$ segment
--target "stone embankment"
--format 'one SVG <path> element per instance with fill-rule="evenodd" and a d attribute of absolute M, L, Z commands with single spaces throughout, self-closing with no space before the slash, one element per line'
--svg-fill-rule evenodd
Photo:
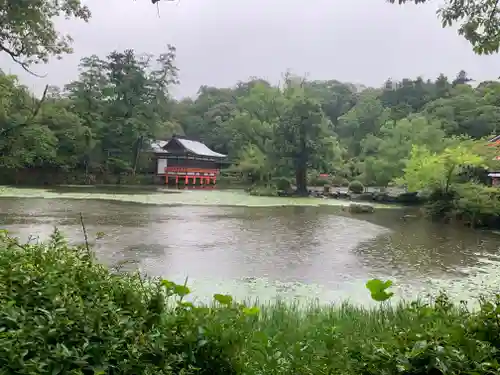
<path fill-rule="evenodd" d="M 326 198 L 348 200 L 355 202 L 371 202 L 375 203 L 392 204 L 417 205 L 423 203 L 421 196 L 418 193 L 406 192 L 400 189 L 368 189 L 364 192 L 360 194 L 357 194 L 350 192 L 345 188 L 338 188 L 326 186 L 321 188 L 311 188 L 310 190 L 311 196 L 322 198 Z"/>

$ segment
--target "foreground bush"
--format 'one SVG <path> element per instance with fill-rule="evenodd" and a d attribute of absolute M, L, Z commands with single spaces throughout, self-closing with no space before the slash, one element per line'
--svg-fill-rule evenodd
<path fill-rule="evenodd" d="M 96 263 L 86 248 L 69 248 L 57 232 L 47 245 L 19 245 L 3 233 L 0 252 L 0 374 L 195 374 L 237 373 L 237 354 L 246 337 L 235 330 L 225 330 L 225 325 L 232 326 L 244 323 L 241 310 L 230 307 L 217 309 L 195 308 L 179 299 L 175 305 L 166 307 L 174 295 L 181 297 L 189 291 L 186 287 L 167 282 L 147 282 L 138 275 L 116 275 Z"/>
<path fill-rule="evenodd" d="M 480 311 L 470 312 L 463 306 L 454 306 L 442 295 L 432 304 L 416 303 L 392 307 L 383 303 L 380 308 L 368 310 L 347 305 L 323 307 L 311 305 L 304 309 L 296 305 L 277 303 L 257 309 L 234 303 L 229 296 L 215 295 L 214 305 L 197 307 L 182 300 L 190 289 L 164 280 L 145 280 L 138 275 L 116 274 L 97 264 L 87 249 L 68 247 L 57 232 L 49 243 L 41 245 L 21 245 L 3 233 L 0 240 L 0 374 L 249 374 L 284 374 L 289 375 L 350 374 L 499 374 L 500 299 L 482 300 Z M 374 300 L 383 301 L 390 298 L 389 283 L 372 280 L 367 284 Z"/>

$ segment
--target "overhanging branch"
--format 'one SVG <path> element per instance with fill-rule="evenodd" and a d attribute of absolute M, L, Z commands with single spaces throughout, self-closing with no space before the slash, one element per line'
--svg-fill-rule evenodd
<path fill-rule="evenodd" d="M 19 58 L 22 54 L 23 52 L 22 48 L 19 52 L 15 52 L 1 44 L 0 45 L 0 51 L 7 53 L 16 64 L 20 65 L 23 69 L 24 70 L 30 74 L 39 78 L 43 78 L 47 76 L 45 75 L 40 75 L 34 72 L 29 68 L 28 64 L 20 60 Z"/>

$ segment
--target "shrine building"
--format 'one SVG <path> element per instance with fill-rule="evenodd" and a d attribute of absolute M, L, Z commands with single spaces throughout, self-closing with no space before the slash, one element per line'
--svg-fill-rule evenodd
<path fill-rule="evenodd" d="M 151 144 L 154 154 L 154 159 L 156 163 L 156 175 L 164 178 L 165 184 L 203 185 L 216 184 L 217 179 L 222 165 L 225 161 L 226 155 L 215 152 L 202 143 L 197 141 L 187 139 L 178 136 L 174 136 L 168 141 L 156 141 Z"/>

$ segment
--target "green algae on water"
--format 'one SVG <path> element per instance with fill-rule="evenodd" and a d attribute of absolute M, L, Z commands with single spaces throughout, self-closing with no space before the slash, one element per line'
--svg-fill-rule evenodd
<path fill-rule="evenodd" d="M 339 207 L 347 205 L 350 201 L 333 199 L 325 199 L 309 197 L 302 198 L 294 197 L 262 197 L 252 196 L 241 190 L 174 190 L 176 194 L 168 193 L 164 191 L 152 190 L 135 194 L 132 188 L 123 194 L 118 187 L 116 192 L 91 192 L 92 189 L 88 188 L 81 191 L 59 191 L 51 189 L 30 189 L 10 187 L 2 187 L 0 191 L 0 197 L 31 198 L 58 199 L 77 199 L 106 200 L 155 205 L 176 205 L 221 206 L 266 207 L 293 206 L 330 206 Z M 370 204 L 376 207 L 385 208 L 394 206 L 378 204 Z"/>

